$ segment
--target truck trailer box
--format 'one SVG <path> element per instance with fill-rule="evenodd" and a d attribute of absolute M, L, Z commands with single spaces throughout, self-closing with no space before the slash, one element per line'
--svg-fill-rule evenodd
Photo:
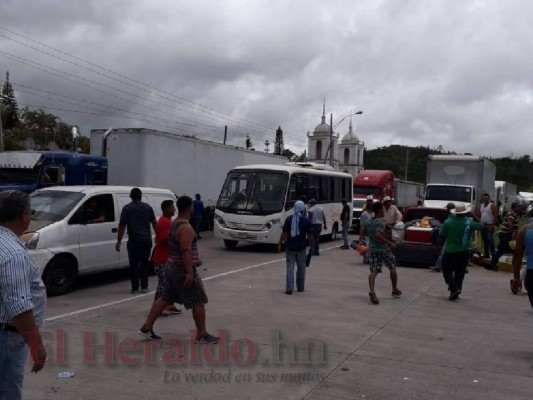
<path fill-rule="evenodd" d="M 91 130 L 91 154 L 106 156 L 109 164 L 108 173 L 108 183 L 112 185 L 145 186 L 169 189 L 178 196 L 185 195 L 193 197 L 196 193 L 200 194 L 206 206 L 214 206 L 229 170 L 237 166 L 255 164 L 285 164 L 288 158 L 266 153 L 164 132 L 142 129 L 114 129 L 110 130 L 98 129 Z"/>

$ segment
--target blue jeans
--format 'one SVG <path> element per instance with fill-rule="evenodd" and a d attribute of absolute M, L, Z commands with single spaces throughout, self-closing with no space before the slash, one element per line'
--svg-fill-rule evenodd
<path fill-rule="evenodd" d="M 346 222 L 342 222 L 342 237 L 344 242 L 344 246 L 348 246 L 349 245 L 348 240 L 348 232 L 350 225 L 350 221 L 344 221 Z"/>
<path fill-rule="evenodd" d="M 312 224 L 312 233 L 314 240 L 314 245 L 313 249 L 314 251 L 314 255 L 318 255 L 319 254 L 319 250 L 320 234 L 322 230 L 322 224 Z"/>
<path fill-rule="evenodd" d="M 152 246 L 152 241 L 134 241 L 129 239 L 127 243 L 127 248 L 131 273 L 131 283 L 132 291 L 135 291 L 139 289 L 139 281 L 141 289 L 147 289 L 148 287 L 149 262 Z"/>
<path fill-rule="evenodd" d="M 484 246 L 484 253 L 483 255 L 493 256 L 495 253 L 495 248 L 493 235 L 494 233 L 494 228 L 493 226 L 487 227 L 483 226 L 481 230 L 481 233 Z"/>
<path fill-rule="evenodd" d="M 299 292 L 303 292 L 305 287 L 306 261 L 306 253 L 305 249 L 298 252 L 286 250 L 286 265 L 287 269 L 286 280 L 286 291 L 291 293 L 294 289 L 294 268 L 296 263 L 297 268 L 296 275 L 296 287 Z"/>
<path fill-rule="evenodd" d="M 21 399 L 21 395 L 24 376 L 24 369 L 28 356 L 29 349 L 27 345 L 20 334 L 6 331 L 0 331 L 0 400 L 16 400 Z"/>

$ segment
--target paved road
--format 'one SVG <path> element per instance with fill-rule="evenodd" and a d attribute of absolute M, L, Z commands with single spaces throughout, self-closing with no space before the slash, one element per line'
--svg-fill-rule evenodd
<path fill-rule="evenodd" d="M 200 243 L 204 264 L 202 272 L 210 301 L 207 307 L 208 329 L 227 338 L 221 344 L 206 348 L 191 344 L 190 337 L 194 325 L 190 313 L 160 319 L 155 326 L 164 339 L 160 345 L 139 340 L 136 331 L 147 314 L 153 295 L 129 295 L 129 281 L 123 272 L 83 280 L 77 290 L 65 296 L 50 299 L 45 328 L 51 335 L 54 364 L 47 365 L 38 375 L 26 374 L 24 399 L 139 399 L 143 398 L 226 399 L 532 399 L 533 393 L 533 313 L 525 296 L 513 296 L 509 290 L 509 274 L 491 272 L 474 266 L 468 274 L 461 299 L 454 303 L 448 301 L 446 288 L 440 275 L 421 268 L 399 268 L 400 287 L 405 295 L 397 300 L 390 297 L 390 284 L 386 273 L 378 277 L 377 292 L 382 304 L 374 307 L 368 303 L 367 268 L 352 250 L 340 251 L 338 241 L 323 244 L 322 255 L 313 259 L 307 278 L 306 291 L 288 296 L 284 294 L 284 261 L 282 255 L 262 247 L 244 247 L 230 252 L 208 235 Z M 76 377 L 58 380 L 57 373 L 72 370 Z M 106 344 L 106 349 L 94 347 Z"/>

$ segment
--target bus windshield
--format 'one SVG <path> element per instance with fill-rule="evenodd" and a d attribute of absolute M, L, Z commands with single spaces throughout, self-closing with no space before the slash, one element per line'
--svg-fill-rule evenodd
<path fill-rule="evenodd" d="M 425 199 L 430 200 L 459 201 L 459 202 L 470 203 L 472 202 L 472 191 L 470 187 L 457 186 L 435 185 L 427 185 Z"/>
<path fill-rule="evenodd" d="M 8 183 L 13 184 L 30 184 L 38 182 L 38 169 L 16 168 L 0 168 L 0 183 L 4 184 Z"/>
<path fill-rule="evenodd" d="M 217 203 L 217 208 L 224 212 L 231 213 L 257 215 L 267 215 L 283 211 L 287 186 L 289 177 L 287 172 L 259 171 L 233 171 L 228 174 Z"/>
<path fill-rule="evenodd" d="M 32 213 L 32 220 L 39 221 L 49 221 L 54 222 L 63 219 L 79 202 L 79 200 L 85 196 L 85 194 L 76 192 L 48 191 L 44 191 L 42 192 L 32 194 L 30 198 Z"/>

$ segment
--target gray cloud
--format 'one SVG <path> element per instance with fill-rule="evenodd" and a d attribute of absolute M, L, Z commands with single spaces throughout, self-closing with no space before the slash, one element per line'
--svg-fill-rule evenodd
<path fill-rule="evenodd" d="M 150 126 L 156 129 L 181 132 L 188 131 L 213 140 L 222 138 L 223 126 L 228 124 L 231 141 L 241 145 L 247 132 L 259 149 L 266 138 L 273 142 L 275 127 L 282 125 L 287 146 L 299 152 L 306 148 L 306 132 L 319 124 L 324 96 L 327 110 L 337 121 L 352 111 L 363 110 L 364 114 L 353 118 L 355 130 L 369 148 L 393 144 L 441 146 L 448 150 L 494 156 L 531 154 L 529 126 L 533 126 L 532 95 L 533 34 L 529 18 L 533 11 L 533 3 L 526 1 L 436 0 L 429 2 L 384 0 L 371 2 L 340 0 L 331 2 L 309 1 L 136 1 L 10 1 L 0 3 L 0 26 L 166 92 L 162 94 L 132 81 L 127 85 L 104 76 L 108 72 L 86 64 L 101 75 L 34 50 L 9 39 L 36 45 L 0 29 L 0 50 L 35 62 L 42 68 L 53 67 L 62 71 L 55 76 L 0 54 L 1 71 L 10 70 L 20 104 L 44 105 L 67 122 L 80 125 L 85 133 L 96 127 Z M 130 114 L 112 108 L 113 117 L 54 109 L 102 113 L 103 107 L 66 99 L 62 103 L 28 93 L 19 84 L 136 113 Z M 101 87 L 85 81 L 84 86 L 64 79 L 78 80 L 67 73 L 100 83 Z M 349 129 L 347 120 L 339 128 L 342 135 Z M 43 49 L 56 56 L 66 57 L 49 49 Z M 234 117 L 223 119 L 220 113 Z"/>

